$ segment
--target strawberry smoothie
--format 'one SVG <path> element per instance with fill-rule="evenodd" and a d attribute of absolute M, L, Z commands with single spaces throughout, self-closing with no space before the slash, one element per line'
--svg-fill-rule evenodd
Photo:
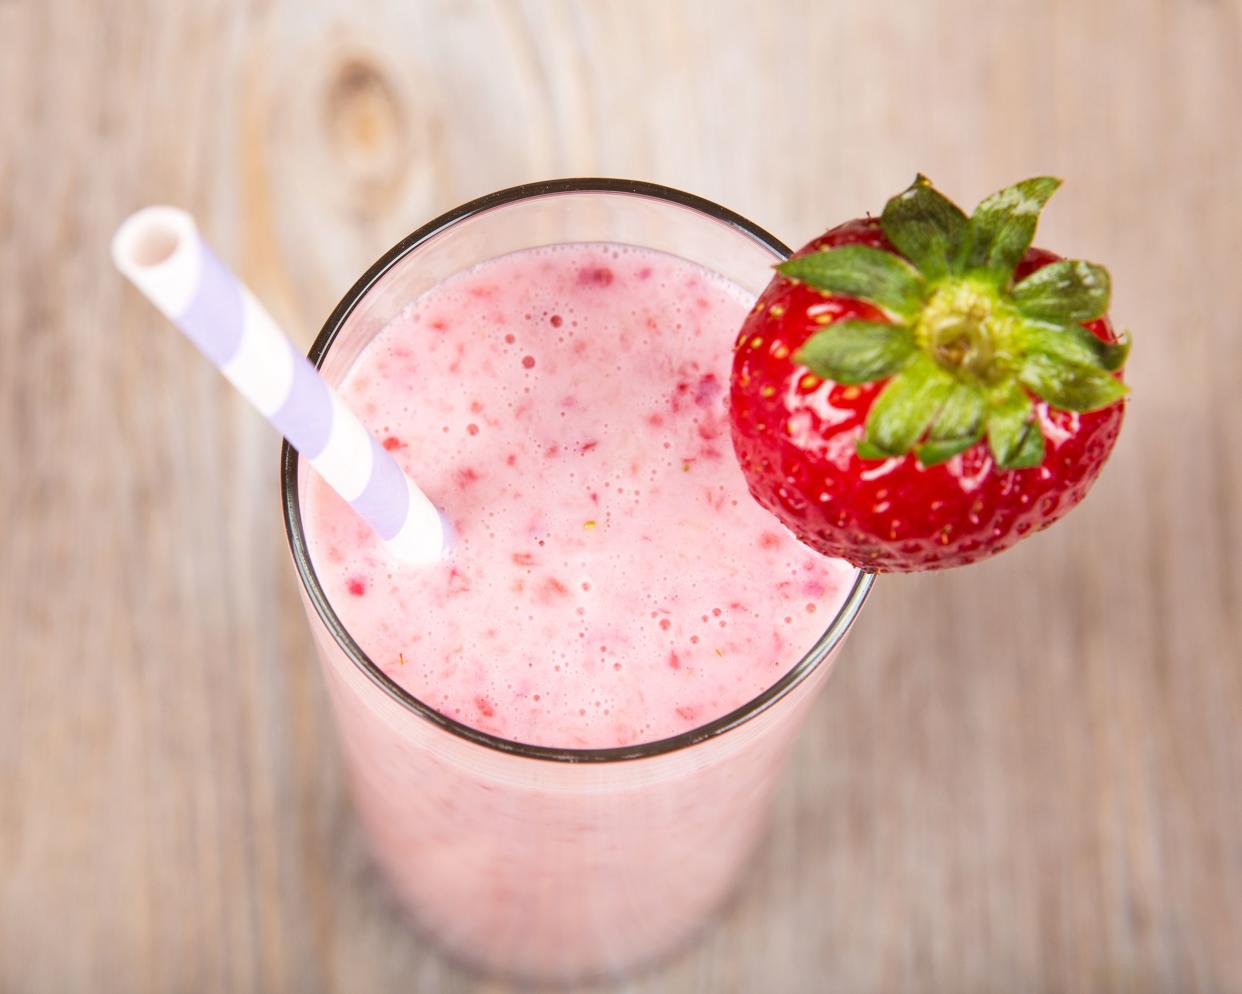
<path fill-rule="evenodd" d="M 682 944 L 726 898 L 759 838 L 788 748 L 870 584 L 850 566 L 809 553 L 751 499 L 730 445 L 726 401 L 731 349 L 738 329 L 784 247 L 734 215 L 673 190 L 621 181 L 568 179 L 494 194 L 432 223 L 389 253 L 347 296 L 311 352 L 326 377 L 447 515 L 454 533 L 451 556 L 436 567 L 399 566 L 343 502 L 286 450 L 286 522 L 363 826 L 373 851 L 415 922 L 453 956 L 495 972 L 555 982 L 617 972 Z"/>
<path fill-rule="evenodd" d="M 306 513 L 312 560 L 339 617 L 371 658 L 408 691 L 449 717 L 503 738 L 538 745 L 583 748 L 626 746 L 687 732 L 748 702 L 777 679 L 813 645 L 853 581 L 853 568 L 807 550 L 749 497 L 728 440 L 726 393 L 731 342 L 752 301 L 742 290 L 692 263 L 659 252 L 588 243 L 534 249 L 482 263 L 425 293 L 369 343 L 339 387 L 342 396 L 452 520 L 453 555 L 437 568 L 413 570 L 396 567 L 367 525 L 318 477 L 310 487 Z"/>

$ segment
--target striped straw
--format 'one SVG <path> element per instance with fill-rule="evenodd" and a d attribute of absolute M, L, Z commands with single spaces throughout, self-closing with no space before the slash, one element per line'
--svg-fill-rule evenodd
<path fill-rule="evenodd" d="M 446 549 L 447 527 L 436 508 L 333 391 L 238 278 L 210 251 L 189 213 L 170 207 L 148 207 L 130 216 L 118 229 L 111 246 L 115 264 L 164 315 L 168 317 L 381 537 L 394 556 L 411 564 L 428 564 L 443 558 Z"/>

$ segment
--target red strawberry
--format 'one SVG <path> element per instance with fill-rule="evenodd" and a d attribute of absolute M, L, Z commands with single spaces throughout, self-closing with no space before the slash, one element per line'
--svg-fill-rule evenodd
<path fill-rule="evenodd" d="M 909 189 L 889 201 L 880 218 L 851 221 L 823 234 L 783 265 L 750 314 L 737 340 L 730 390 L 733 443 L 753 495 L 809 546 L 875 572 L 944 569 L 987 558 L 1058 519 L 1083 498 L 1115 444 L 1123 416 L 1125 387 L 1119 373 L 1130 343 L 1115 335 L 1106 315 L 1110 283 L 1104 268 L 1030 247 L 1040 211 L 1060 182 L 1053 178 L 1032 178 L 986 198 L 969 218 L 920 175 Z"/>

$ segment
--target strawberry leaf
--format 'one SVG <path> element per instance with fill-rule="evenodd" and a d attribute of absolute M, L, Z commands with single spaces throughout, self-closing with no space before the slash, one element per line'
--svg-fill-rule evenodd
<path fill-rule="evenodd" d="M 1007 284 L 1015 267 L 1031 244 L 1040 213 L 1048 200 L 1062 182 L 1054 177 L 1036 177 L 1018 183 L 995 193 L 980 203 L 969 220 L 967 245 L 965 253 L 966 269 L 984 269 L 998 284 Z"/>
<path fill-rule="evenodd" d="M 1018 384 L 1009 381 L 992 391 L 989 401 L 986 430 L 990 449 L 997 464 L 1006 469 L 1029 468 L 1040 465 L 1044 456 L 1044 438 L 1031 399 Z"/>
<path fill-rule="evenodd" d="M 1027 427 L 1020 440 L 1017 448 L 1006 463 L 1002 463 L 1003 468 L 1011 469 L 1034 468 L 1039 466 L 1043 463 L 1045 456 L 1045 440 L 1038 420 L 1033 420 Z"/>
<path fill-rule="evenodd" d="M 982 390 L 974 385 L 959 382 L 945 400 L 928 435 L 928 439 L 918 450 L 918 459 L 926 466 L 936 465 L 964 451 L 977 442 L 983 434 L 986 410 L 986 403 Z"/>
<path fill-rule="evenodd" d="M 919 173 L 911 187 L 887 201 L 880 219 L 881 227 L 889 241 L 929 279 L 935 279 L 947 274 L 960 254 L 968 223 L 966 216 L 959 207 L 934 188 L 926 177 Z"/>
<path fill-rule="evenodd" d="M 938 465 L 965 451 L 978 441 L 978 437 L 961 437 L 954 439 L 928 441 L 919 446 L 917 453 L 917 458 L 922 465 L 929 467 Z"/>
<path fill-rule="evenodd" d="M 829 326 L 808 339 L 794 357 L 797 362 L 807 367 L 819 377 L 845 384 L 861 384 L 891 376 L 903 367 L 916 350 L 912 331 L 907 326 L 860 320 L 846 320 Z"/>
<path fill-rule="evenodd" d="M 1020 382 L 1051 405 L 1068 411 L 1087 412 L 1106 407 L 1120 399 L 1126 394 L 1128 388 L 1109 371 L 1098 366 L 1069 363 L 1057 356 L 1029 348 L 1017 377 Z"/>
<path fill-rule="evenodd" d="M 893 457 L 892 455 L 880 449 L 868 441 L 865 437 L 859 439 L 856 445 L 856 452 L 859 458 L 866 460 L 885 460 Z"/>
<path fill-rule="evenodd" d="M 1132 340 L 1128 330 L 1123 330 L 1116 342 L 1110 344 L 1104 343 L 1104 351 L 1101 356 L 1104 367 L 1110 371 L 1120 370 L 1124 365 L 1128 357 L 1132 344 Z M 1097 337 L 1095 342 L 1100 343 Z"/>
<path fill-rule="evenodd" d="M 822 291 L 868 300 L 903 318 L 909 318 L 917 313 L 923 301 L 923 278 L 914 267 L 891 252 L 862 245 L 851 245 L 820 251 L 788 260 L 776 267 L 782 275 Z"/>
<path fill-rule="evenodd" d="M 875 400 L 867 418 L 864 442 L 884 456 L 904 455 L 910 451 L 923 435 L 956 385 L 954 377 L 925 353 L 919 353 L 904 370 L 893 378 Z"/>
<path fill-rule="evenodd" d="M 1093 320 L 1105 314 L 1109 306 L 1110 290 L 1110 279 L 1108 271 L 1100 266 L 1080 260 L 1059 260 L 1041 268 L 1016 285 L 1013 291 L 1014 300 L 1020 312 L 1027 317 L 1060 322 L 1084 322 Z"/>
<path fill-rule="evenodd" d="M 1021 325 L 1023 349 L 1027 352 L 1039 352 L 1058 362 L 1076 366 L 1096 367 L 1108 371 L 1119 370 L 1124 363 L 1130 348 L 1130 341 L 1127 335 L 1115 342 L 1105 342 L 1081 324 L 1072 323 L 1066 324 L 1026 320 Z"/>

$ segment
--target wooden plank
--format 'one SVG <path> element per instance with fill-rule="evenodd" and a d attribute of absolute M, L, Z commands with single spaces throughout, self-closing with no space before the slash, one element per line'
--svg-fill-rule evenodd
<path fill-rule="evenodd" d="M 1241 669 L 1242 419 L 1234 381 L 1242 363 L 1237 177 L 1242 174 L 1242 12 L 1235 0 L 908 4 L 643 0 L 374 3 L 221 0 L 194 4 L 0 1 L 0 456 L 0 518 L 10 523 L 0 564 L 0 629 L 9 648 L 0 700 L 0 990 L 504 991 L 447 965 L 408 931 L 362 850 L 284 546 L 275 491 L 276 444 L 268 430 L 109 269 L 106 239 L 127 210 L 156 199 L 185 204 L 304 345 L 345 287 L 390 243 L 438 211 L 495 188 L 552 175 L 625 174 L 688 188 L 736 208 L 797 244 L 834 220 L 873 210 L 920 169 L 965 202 L 1026 173 L 1065 175 L 1040 240 L 1113 268 L 1116 318 L 1135 330 L 1134 400 L 1116 457 L 1090 500 L 1064 524 L 991 563 L 949 575 L 883 581 L 801 742 L 766 846 L 743 895 L 698 946 L 617 988 L 628 991 L 1221 991 L 1242 989 L 1242 673 Z"/>

